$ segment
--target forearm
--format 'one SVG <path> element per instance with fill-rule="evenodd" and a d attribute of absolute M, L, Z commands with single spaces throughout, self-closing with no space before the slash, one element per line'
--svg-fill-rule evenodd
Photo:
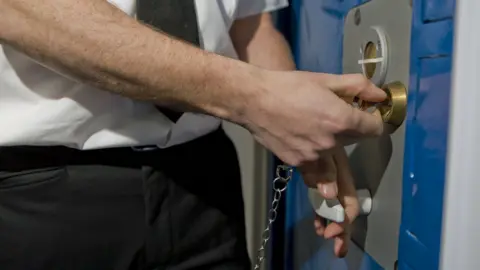
<path fill-rule="evenodd" d="M 224 118 L 233 118 L 232 114 L 241 114 L 243 106 L 254 92 L 246 88 L 233 87 L 234 84 L 240 84 L 248 79 L 254 72 L 252 67 L 238 61 L 206 52 L 157 32 L 141 24 L 104 0 L 38 0 L 34 1 L 24 0 L 0 0 L 0 39 L 2 43 L 8 44 L 30 56 L 41 63 L 58 71 L 64 72 L 84 82 L 114 93 L 136 99 L 154 101 L 158 104 L 188 111 L 202 112 Z"/>
<path fill-rule="evenodd" d="M 270 15 L 264 14 L 258 17 L 259 22 L 255 23 L 253 18 L 244 22 L 240 21 L 233 26 L 232 32 L 237 32 L 235 38 L 236 50 L 240 60 L 264 68 L 274 70 L 294 70 L 295 66 L 289 45 L 282 34 L 276 30 L 271 21 Z"/>
<path fill-rule="evenodd" d="M 273 70 L 295 70 L 295 65 L 288 44 L 282 35 L 278 31 L 268 30 L 268 32 L 252 40 L 252 44 L 247 48 L 248 52 L 248 57 L 243 57 L 240 59 L 257 66 Z"/>

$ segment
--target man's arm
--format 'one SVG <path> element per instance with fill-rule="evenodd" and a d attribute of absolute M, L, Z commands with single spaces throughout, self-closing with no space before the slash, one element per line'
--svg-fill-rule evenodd
<path fill-rule="evenodd" d="M 342 143 L 339 139 L 342 135 L 362 137 L 381 134 L 383 128 L 381 119 L 359 110 L 355 110 L 338 97 L 357 96 L 365 101 L 382 102 L 386 94 L 360 75 L 346 76 L 300 72 L 267 70 L 236 60 L 206 52 L 157 32 L 141 24 L 104 0 L 0 0 L 0 42 L 10 45 L 49 67 L 70 74 L 84 82 L 114 93 L 136 99 L 146 100 L 179 110 L 197 112 L 213 115 L 244 126 L 254 135 L 256 139 L 288 164 L 296 165 L 318 158 L 319 154 Z M 290 110 L 278 110 L 279 103 Z"/>
<path fill-rule="evenodd" d="M 275 70 L 295 70 L 295 65 L 288 44 L 282 34 L 278 32 L 274 25 L 270 13 L 263 13 L 263 14 L 251 16 L 246 18 L 239 19 L 234 22 L 230 31 L 230 35 L 240 60 L 264 68 Z"/>
<path fill-rule="evenodd" d="M 233 87 L 244 81 L 252 81 L 250 77 L 259 75 L 253 66 L 247 65 L 235 60 L 209 53 L 144 26 L 105 0 L 0 0 L 0 42 L 11 45 L 47 66 L 87 83 L 108 91 L 135 99 L 154 101 L 161 105 L 174 107 L 180 110 L 202 112 L 224 118 L 236 118 L 231 114 L 242 114 L 244 104 L 258 92 L 252 89 Z"/>

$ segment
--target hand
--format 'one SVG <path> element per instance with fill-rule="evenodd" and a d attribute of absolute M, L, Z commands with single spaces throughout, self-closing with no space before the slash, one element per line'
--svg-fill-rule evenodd
<path fill-rule="evenodd" d="M 373 102 L 382 102 L 386 97 L 385 92 L 378 88 L 361 74 L 339 75 L 294 71 L 266 71 L 266 74 L 258 75 L 262 82 L 258 97 L 250 102 L 245 114 L 242 125 L 249 129 L 256 139 L 286 163 L 295 166 L 317 160 L 323 154 L 346 142 L 353 143 L 364 137 L 377 136 L 383 132 L 383 122 L 379 116 L 353 108 L 348 102 L 357 97 L 363 100 Z"/>
<path fill-rule="evenodd" d="M 316 217 L 314 224 L 316 232 L 319 236 L 323 236 L 327 239 L 334 239 L 334 252 L 337 257 L 344 257 L 348 251 L 348 246 L 351 234 L 350 226 L 358 215 L 359 211 L 359 205 L 353 180 L 348 163 L 348 158 L 343 147 L 338 147 L 332 155 L 307 164 L 299 168 L 302 173 L 303 178 L 306 185 L 311 188 L 317 188 L 322 196 L 329 199 L 337 198 L 344 208 L 346 216 L 344 223 L 337 223 L 333 222 L 328 225 L 324 224 L 324 219 L 319 216 Z M 325 186 L 331 186 L 331 190 L 338 190 L 338 196 L 334 193 L 325 193 Z"/>

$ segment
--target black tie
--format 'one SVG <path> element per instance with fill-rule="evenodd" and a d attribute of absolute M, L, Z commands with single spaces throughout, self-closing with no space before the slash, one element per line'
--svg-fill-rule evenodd
<path fill-rule="evenodd" d="M 200 45 L 195 4 L 195 0 L 137 0 L 137 19 L 143 23 L 148 24 L 161 31 L 198 46 Z M 166 108 L 161 108 L 157 106 L 157 108 L 173 122 L 175 122 L 180 118 L 183 113 L 174 111 Z"/>

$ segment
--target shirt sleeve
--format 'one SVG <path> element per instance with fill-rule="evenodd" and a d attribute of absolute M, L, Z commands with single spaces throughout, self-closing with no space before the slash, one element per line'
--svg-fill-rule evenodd
<path fill-rule="evenodd" d="M 238 4 L 236 18 L 238 19 L 267 12 L 271 12 L 288 6 L 288 0 L 238 0 Z"/>

